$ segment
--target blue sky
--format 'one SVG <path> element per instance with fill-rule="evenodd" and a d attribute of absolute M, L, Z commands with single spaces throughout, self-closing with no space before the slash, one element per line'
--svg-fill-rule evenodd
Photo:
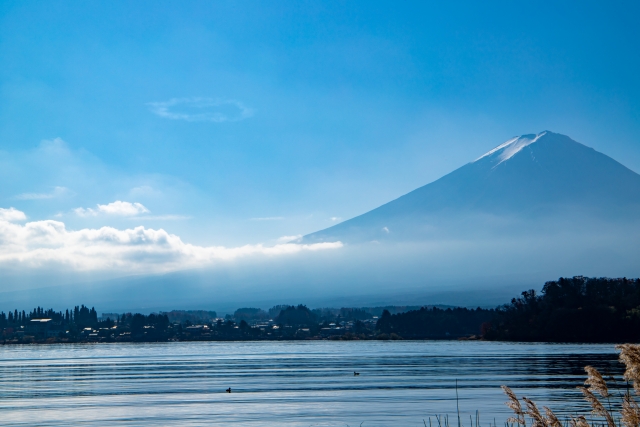
<path fill-rule="evenodd" d="M 513 136 L 549 130 L 566 134 L 640 172 L 640 28 L 635 21 L 640 13 L 638 2 L 438 2 L 377 2 L 371 0 L 342 2 L 207 2 L 117 1 L 67 2 L 3 1 L 0 9 L 0 208 L 24 212 L 23 221 L 55 220 L 72 230 L 95 230 L 100 227 L 162 229 L 193 245 L 208 246 L 276 245 L 280 238 L 313 232 L 366 211 L 444 175 Z"/>

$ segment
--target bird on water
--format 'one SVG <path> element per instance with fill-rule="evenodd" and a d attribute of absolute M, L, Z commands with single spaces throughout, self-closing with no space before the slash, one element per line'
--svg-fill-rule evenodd
<path fill-rule="evenodd" d="M 230 387 L 227 389 L 226 390 L 227 393 L 231 393 L 231 389 Z"/>
<path fill-rule="evenodd" d="M 359 372 L 355 372 L 354 370 L 354 376 L 358 376 L 361 374 Z"/>

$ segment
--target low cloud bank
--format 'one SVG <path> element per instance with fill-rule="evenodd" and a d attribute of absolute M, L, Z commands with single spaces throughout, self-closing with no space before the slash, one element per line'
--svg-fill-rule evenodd
<path fill-rule="evenodd" d="M 88 271 L 115 270 L 125 273 L 160 273 L 213 265 L 217 262 L 226 261 L 254 255 L 277 256 L 307 251 L 314 251 L 341 248 L 342 242 L 311 244 L 280 244 L 273 246 L 249 245 L 233 248 L 218 246 L 197 246 L 183 242 L 180 237 L 169 233 L 162 229 L 152 229 L 141 226 L 124 230 L 108 227 L 93 229 L 68 230 L 63 222 L 50 220 L 28 222 L 23 225 L 15 222 L 26 220 L 26 214 L 13 208 L 0 209 L 0 267 L 7 267 L 39 269 L 62 268 L 77 271 Z"/>
<path fill-rule="evenodd" d="M 181 308 L 233 309 L 243 306 L 267 307 L 281 303 L 326 306 L 418 305 L 425 304 L 498 305 L 527 288 L 539 289 L 545 281 L 574 275 L 620 277 L 639 277 L 640 228 L 631 224 L 582 222 L 574 216 L 572 226 L 556 221 L 550 224 L 539 223 L 524 229 L 518 222 L 501 233 L 495 232 L 494 221 L 476 222 L 454 234 L 433 232 L 428 239 L 412 242 L 387 240 L 342 245 L 341 241 L 300 244 L 288 243 L 300 236 L 283 236 L 274 246 L 248 245 L 239 247 L 199 246 L 183 242 L 180 237 L 164 230 L 139 227 L 124 229 L 109 227 L 69 230 L 62 221 L 28 221 L 24 213 L 15 209 L 0 209 L 0 216 L 0 300 L 5 308 L 41 305 L 43 300 L 55 307 L 88 302 L 106 310 L 151 310 Z M 393 237 L 395 228 L 390 227 L 389 236 Z"/>

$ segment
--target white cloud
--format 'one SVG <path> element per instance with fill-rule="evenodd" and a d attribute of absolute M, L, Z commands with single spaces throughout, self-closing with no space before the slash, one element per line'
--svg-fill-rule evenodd
<path fill-rule="evenodd" d="M 18 195 L 14 197 L 14 199 L 21 200 L 34 200 L 51 199 L 55 198 L 60 197 L 70 192 L 66 187 L 56 186 L 51 192 L 45 193 L 23 193 Z"/>
<path fill-rule="evenodd" d="M 138 215 L 143 213 L 147 213 L 150 211 L 140 203 L 133 203 L 120 201 L 116 201 L 106 205 L 102 205 L 98 204 L 98 210 L 103 213 L 115 215 L 130 216 Z"/>
<path fill-rule="evenodd" d="M 97 204 L 97 209 L 87 208 L 77 208 L 73 210 L 77 215 L 82 217 L 95 216 L 101 213 L 110 215 L 127 216 L 134 216 L 150 212 L 147 208 L 140 203 L 133 203 L 120 201 L 117 201 L 104 205 Z"/>
<path fill-rule="evenodd" d="M 198 246 L 185 243 L 177 236 L 162 230 L 149 229 L 142 226 L 123 230 L 110 227 L 95 229 L 67 230 L 63 222 L 51 220 L 29 222 L 23 225 L 9 222 L 18 219 L 26 219 L 26 214 L 12 208 L 0 210 L 0 265 L 33 268 L 48 268 L 56 266 L 81 271 L 117 270 L 123 272 L 162 272 L 211 265 L 217 262 L 227 261 L 249 256 L 278 256 L 302 252 L 341 248 L 342 242 L 322 243 L 304 245 L 288 243 L 267 247 L 260 244 L 229 248 L 221 246 Z"/>
<path fill-rule="evenodd" d="M 284 220 L 284 217 L 279 216 L 277 217 L 262 217 L 252 218 L 249 220 L 254 221 L 269 221 Z"/>
<path fill-rule="evenodd" d="M 161 117 L 174 120 L 219 122 L 239 121 L 247 118 L 253 116 L 253 110 L 240 102 L 235 100 L 227 100 L 211 98 L 194 97 L 190 98 L 174 98 L 167 101 L 159 102 L 151 102 L 147 104 L 153 113 Z"/>
<path fill-rule="evenodd" d="M 382 228 L 382 231 L 386 232 L 388 234 L 390 232 L 389 228 L 385 226 L 385 227 Z"/>
<path fill-rule="evenodd" d="M 26 215 L 22 212 L 12 207 L 8 209 L 0 208 L 0 221 L 10 222 L 13 221 L 21 221 L 26 220 Z"/>
<path fill-rule="evenodd" d="M 302 238 L 302 235 L 300 234 L 296 235 L 290 236 L 283 236 L 277 239 L 279 243 L 284 243 L 296 241 Z"/>
<path fill-rule="evenodd" d="M 330 220 L 334 222 L 340 221 L 343 218 L 339 217 L 331 217 Z"/>

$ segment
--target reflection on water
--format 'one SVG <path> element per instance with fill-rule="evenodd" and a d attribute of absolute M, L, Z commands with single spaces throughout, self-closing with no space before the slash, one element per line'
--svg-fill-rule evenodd
<path fill-rule="evenodd" d="M 417 426 L 437 414 L 456 416 L 456 379 L 463 426 L 470 427 L 470 418 L 479 410 L 481 426 L 497 421 L 499 426 L 509 416 L 499 385 L 508 384 L 520 396 L 526 396 L 561 413 L 574 412 L 578 407 L 586 409 L 575 387 L 585 382 L 584 366 L 589 364 L 620 378 L 622 370 L 613 345 L 563 345 L 436 341 L 408 342 L 343 342 L 312 341 L 308 342 L 192 343 L 0 346 L 0 421 L 2 425 L 76 426 L 80 425 L 173 426 L 219 425 L 302 426 L 314 425 Z M 230 386 L 232 394 L 224 392 Z"/>

